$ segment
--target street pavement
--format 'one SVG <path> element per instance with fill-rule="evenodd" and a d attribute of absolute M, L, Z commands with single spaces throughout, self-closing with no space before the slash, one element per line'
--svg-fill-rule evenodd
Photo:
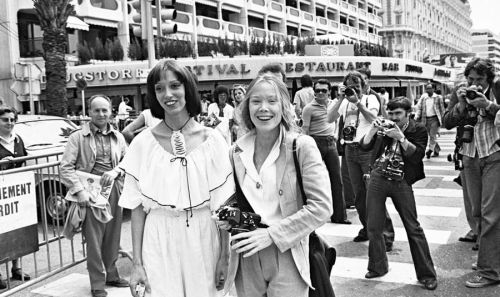
<path fill-rule="evenodd" d="M 387 202 L 387 207 L 394 224 L 396 235 L 393 251 L 388 253 L 390 271 L 384 277 L 368 280 L 364 278 L 368 261 L 368 243 L 356 243 L 352 241 L 361 227 L 355 210 L 348 210 L 348 217 L 354 225 L 326 224 L 316 231 L 337 248 L 337 261 L 332 271 L 331 279 L 337 296 L 345 297 L 370 296 L 389 296 L 393 297 L 414 296 L 485 296 L 500 296 L 500 286 L 477 289 L 466 288 L 463 283 L 473 272 L 470 265 L 477 260 L 477 253 L 471 250 L 472 244 L 458 242 L 458 238 L 469 231 L 465 218 L 461 188 L 452 181 L 458 174 L 451 163 L 447 162 L 446 156 L 454 151 L 454 132 L 442 130 L 438 141 L 442 149 L 440 156 L 424 160 L 425 170 L 427 178 L 414 184 L 419 221 L 426 235 L 438 276 L 439 285 L 435 291 L 427 291 L 417 282 L 411 258 L 407 237 L 400 219 L 390 199 Z M 17 297 L 68 296 L 82 297 L 91 296 L 85 264 L 81 264 L 13 296 Z M 126 218 L 122 231 L 122 249 L 131 251 L 130 221 Z M 117 261 L 121 275 L 127 279 L 130 274 L 130 259 L 123 257 Z M 128 289 L 108 288 L 109 297 L 130 296 Z"/>

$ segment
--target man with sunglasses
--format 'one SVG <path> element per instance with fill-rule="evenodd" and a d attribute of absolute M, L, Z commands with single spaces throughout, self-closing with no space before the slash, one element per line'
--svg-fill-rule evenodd
<path fill-rule="evenodd" d="M 27 155 L 23 140 L 13 132 L 14 127 L 17 120 L 17 111 L 9 106 L 0 105 L 0 160 L 4 161 L 7 160 L 11 160 L 18 157 L 22 157 Z M 21 267 L 19 268 L 17 260 L 12 260 L 12 278 L 18 280 L 30 280 L 30 276 L 26 274 L 23 275 Z M 13 162 L 0 166 L 0 170 L 6 170 L 23 166 L 24 162 Z M 2 281 L 0 273 L 0 290 L 7 288 L 6 284 Z"/>
<path fill-rule="evenodd" d="M 304 134 L 310 135 L 316 142 L 328 171 L 332 190 L 333 214 L 331 217 L 331 222 L 341 224 L 352 224 L 347 219 L 345 202 L 343 197 L 341 175 L 339 158 L 336 146 L 334 120 L 328 114 L 328 109 L 334 105 L 330 97 L 330 91 L 331 87 L 329 82 L 325 79 L 320 79 L 314 85 L 315 98 L 305 106 L 302 112 L 302 117 L 303 123 L 302 127 Z"/>

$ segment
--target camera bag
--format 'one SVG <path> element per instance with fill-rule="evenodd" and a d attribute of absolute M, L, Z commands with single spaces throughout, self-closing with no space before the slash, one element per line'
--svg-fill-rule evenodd
<path fill-rule="evenodd" d="M 336 260 L 336 252 L 335 248 L 329 245 L 313 231 L 309 236 L 309 250 L 310 272 L 311 283 L 315 290 L 309 288 L 309 297 L 334 297 L 335 295 L 330 279 L 330 274 L 333 266 Z M 301 169 L 298 159 L 297 143 L 297 137 L 293 141 L 293 148 L 294 162 L 297 176 L 297 180 L 300 188 L 303 204 L 307 205 L 307 198 L 303 187 Z"/>

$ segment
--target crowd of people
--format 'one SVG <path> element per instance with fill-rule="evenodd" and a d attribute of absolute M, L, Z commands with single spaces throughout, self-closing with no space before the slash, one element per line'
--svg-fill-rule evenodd
<path fill-rule="evenodd" d="M 465 68 L 466 82 L 453 90 L 449 107 L 445 110 L 443 99 L 430 83 L 416 104 L 406 97 L 389 98 L 385 89 L 378 93 L 369 86 L 370 70 L 365 68 L 349 72 L 338 86 L 338 98 L 332 98 L 332 85 L 326 78 L 315 81 L 307 74 L 301 78 L 302 89 L 292 99 L 287 88 L 285 73 L 279 64 L 267 64 L 248 86 L 236 85 L 230 89 L 219 85 L 215 89 L 212 102 L 198 92 L 196 76 L 172 60 L 159 62 L 147 77 L 147 99 L 150 107 L 120 133 L 109 124 L 111 100 L 103 95 L 94 95 L 88 102 L 90 121 L 70 135 L 61 163 L 61 177 L 68 190 L 67 198 L 80 207 L 88 209 L 83 220 L 83 231 L 87 244 L 87 265 L 93 297 L 107 297 L 105 286 L 130 287 L 132 296 L 138 297 L 144 289 L 146 296 L 218 296 L 234 287 L 238 296 L 307 296 L 312 287 L 309 263 L 309 234 L 326 222 L 350 225 L 345 208 L 354 205 L 362 226 L 353 242 L 369 241 L 366 279 L 380 277 L 389 272 L 387 252 L 392 250 L 395 235 L 393 224 L 386 207 L 387 197 L 391 198 L 406 231 L 417 278 L 426 290 L 434 290 L 438 285 L 438 279 L 427 240 L 419 222 L 412 185 L 425 177 L 423 159 L 439 156 L 440 149 L 436 139 L 440 127 L 457 128 L 457 141 L 464 170 L 460 173 L 467 219 L 471 230 L 459 240 L 473 242 L 478 250 L 478 261 L 471 266 L 478 272 L 465 282 L 466 287 L 479 288 L 500 283 L 500 206 L 498 177 L 500 173 L 500 101 L 500 81 L 495 77 L 494 66 L 489 59 L 475 58 Z M 121 222 L 121 208 L 131 209 L 133 264 L 130 281 L 121 278 L 116 268 Z M 6 107 L 0 109 L 0 160 L 23 152 L 15 149 L 22 141 L 12 133 L 16 112 Z M 95 202 L 78 177 L 78 170 L 99 176 L 101 186 L 113 185 L 107 207 L 111 220 L 95 209 Z M 294 163 L 294 153 L 298 158 L 298 168 Z"/>

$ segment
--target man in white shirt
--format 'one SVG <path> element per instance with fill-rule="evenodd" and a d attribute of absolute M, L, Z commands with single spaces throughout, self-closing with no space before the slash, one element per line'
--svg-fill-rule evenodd
<path fill-rule="evenodd" d="M 437 134 L 442 123 L 443 116 L 445 111 L 443 99 L 442 97 L 434 92 L 434 88 L 432 84 L 428 84 L 426 87 L 426 93 L 423 94 L 417 104 L 416 111 L 415 120 L 420 122 L 425 125 L 426 128 L 429 135 L 429 141 L 428 148 L 426 152 L 426 157 L 430 159 L 432 152 L 434 157 L 439 156 L 440 147 L 436 140 Z"/>
<path fill-rule="evenodd" d="M 341 134 L 346 145 L 345 152 L 345 156 L 346 160 L 352 187 L 355 193 L 355 206 L 363 227 L 354 239 L 355 242 L 368 241 L 367 229 L 366 194 L 366 185 L 365 177 L 369 174 L 372 161 L 373 150 L 369 151 L 362 150 L 358 144 L 363 137 L 370 129 L 372 121 L 376 119 L 380 108 L 380 104 L 377 98 L 373 95 L 366 95 L 367 87 L 361 73 L 357 71 L 353 71 L 344 76 L 343 85 L 339 85 L 339 101 L 327 112 L 334 120 L 340 117 L 339 109 L 343 103 L 347 100 L 344 117 L 344 127 Z M 386 210 L 385 217 L 386 215 L 384 234 L 386 250 L 391 251 L 394 239 L 394 230 L 391 219 Z"/>
<path fill-rule="evenodd" d="M 129 116 L 129 111 L 133 109 L 132 107 L 128 105 L 129 101 L 129 99 L 125 97 L 126 98 L 123 98 L 119 105 L 118 109 L 118 113 L 116 117 L 119 121 L 119 129 L 120 131 L 124 129 L 124 125 L 125 121 Z"/>
<path fill-rule="evenodd" d="M 296 92 L 294 97 L 295 111 L 296 115 L 300 120 L 302 113 L 302 111 L 306 105 L 312 102 L 315 97 L 315 94 L 313 88 L 313 82 L 311 77 L 307 73 L 300 78 L 302 88 Z"/>

